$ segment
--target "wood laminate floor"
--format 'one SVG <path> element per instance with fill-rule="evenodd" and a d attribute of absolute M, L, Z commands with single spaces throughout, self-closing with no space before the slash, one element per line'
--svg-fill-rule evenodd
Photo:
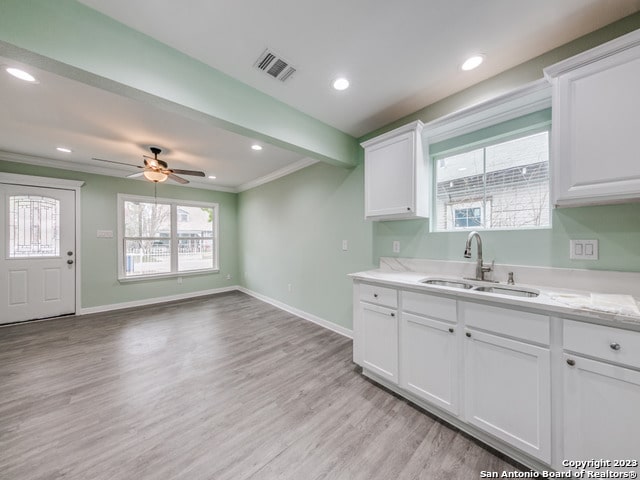
<path fill-rule="evenodd" d="M 0 478 L 4 480 L 104 480 L 297 479 L 476 479 L 481 471 L 517 470 L 468 437 L 452 429 L 364 378 L 352 362 L 352 341 L 239 292 L 171 304 L 81 317 L 70 317 L 0 328 Z"/>

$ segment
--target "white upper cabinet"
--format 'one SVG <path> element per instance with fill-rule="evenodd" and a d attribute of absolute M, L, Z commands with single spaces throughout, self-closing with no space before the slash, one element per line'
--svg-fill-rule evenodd
<path fill-rule="evenodd" d="M 554 200 L 556 205 L 561 206 L 604 204 L 640 199 L 640 145 L 638 141 L 640 106 L 640 29 L 545 69 L 545 75 L 553 86 L 552 154 L 554 181 Z"/>
<path fill-rule="evenodd" d="M 365 153 L 365 218 L 375 220 L 388 220 L 429 216 L 429 184 L 425 158 L 423 156 L 421 133 L 423 125 L 420 120 L 404 126 L 362 143 Z"/>

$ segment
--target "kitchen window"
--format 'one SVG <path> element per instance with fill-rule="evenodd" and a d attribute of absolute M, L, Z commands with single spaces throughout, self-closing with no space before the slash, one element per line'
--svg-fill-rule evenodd
<path fill-rule="evenodd" d="M 214 272 L 218 270 L 218 204 L 196 202 L 125 195 L 118 195 L 119 222 L 118 237 L 119 280 L 128 280 L 196 273 Z"/>
<path fill-rule="evenodd" d="M 550 125 L 550 110 L 533 114 L 457 138 L 430 145 L 431 158 L 434 171 L 434 198 L 433 226 L 435 231 L 450 231 L 476 229 L 520 229 L 549 227 L 551 219 L 550 209 L 549 147 Z"/>

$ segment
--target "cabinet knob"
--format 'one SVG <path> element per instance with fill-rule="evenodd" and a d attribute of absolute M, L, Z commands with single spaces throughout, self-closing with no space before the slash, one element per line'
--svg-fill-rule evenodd
<path fill-rule="evenodd" d="M 392 317 L 395 317 L 395 313 L 391 312 L 393 313 L 390 313 L 391 318 Z"/>
<path fill-rule="evenodd" d="M 569 366 L 573 366 L 575 365 L 575 361 L 572 359 L 567 359 L 566 361 Z"/>
<path fill-rule="evenodd" d="M 454 328 L 451 328 L 451 326 L 448 330 L 450 333 L 454 333 Z"/>
<path fill-rule="evenodd" d="M 411 211 L 411 207 L 407 207 L 407 211 Z"/>
<path fill-rule="evenodd" d="M 68 264 L 70 265 L 74 263 L 74 261 L 70 259 L 68 261 L 67 259 L 67 264 Z"/>
<path fill-rule="evenodd" d="M 621 349 L 620 343 L 614 342 L 610 344 L 610 348 L 613 350 L 617 351 Z"/>
<path fill-rule="evenodd" d="M 470 332 L 466 332 L 466 336 L 469 337 L 471 337 L 471 333 Z"/>
<path fill-rule="evenodd" d="M 373 294 L 374 298 L 378 298 L 378 294 L 376 293 Z"/>

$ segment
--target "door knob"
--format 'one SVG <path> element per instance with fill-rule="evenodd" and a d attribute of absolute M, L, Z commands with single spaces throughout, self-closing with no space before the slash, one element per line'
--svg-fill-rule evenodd
<path fill-rule="evenodd" d="M 72 251 L 68 251 L 67 254 L 68 256 L 72 256 L 73 254 L 73 252 Z"/>
<path fill-rule="evenodd" d="M 68 261 L 67 259 L 67 264 L 71 265 L 72 264 L 75 262 L 71 259 L 69 259 Z"/>

